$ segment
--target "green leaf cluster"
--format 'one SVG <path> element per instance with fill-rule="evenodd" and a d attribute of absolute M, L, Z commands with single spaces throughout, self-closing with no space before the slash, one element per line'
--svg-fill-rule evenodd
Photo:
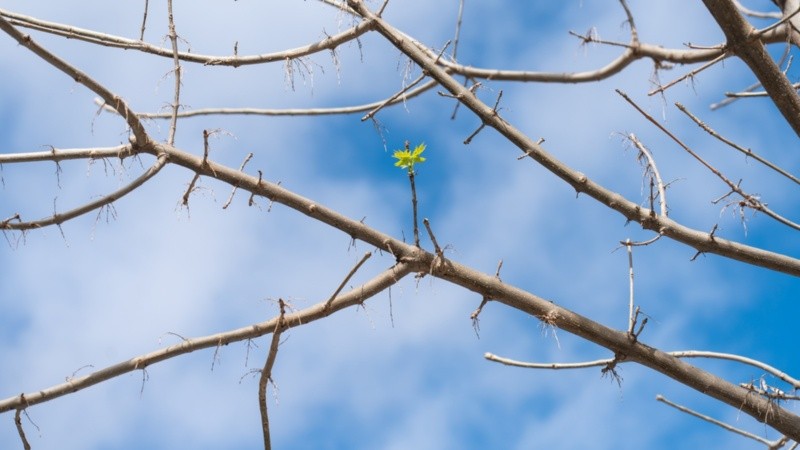
<path fill-rule="evenodd" d="M 420 156 L 426 148 L 426 144 L 421 143 L 412 151 L 407 146 L 405 150 L 397 150 L 393 153 L 393 157 L 397 159 L 394 165 L 403 169 L 407 169 L 409 173 L 413 172 L 415 164 L 424 162 L 427 158 Z"/>

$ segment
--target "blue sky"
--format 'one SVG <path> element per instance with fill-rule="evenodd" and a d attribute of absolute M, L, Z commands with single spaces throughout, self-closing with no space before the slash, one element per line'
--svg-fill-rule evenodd
<path fill-rule="evenodd" d="M 481 298 L 440 280 L 406 280 L 366 304 L 286 333 L 275 367 L 276 396 L 269 395 L 274 448 L 418 449 L 762 447 L 655 402 L 656 393 L 771 439 L 778 436 L 736 411 L 642 367 L 623 365 L 621 387 L 593 369 L 551 372 L 505 367 L 483 360 L 484 352 L 530 361 L 574 362 L 609 357 L 608 351 L 563 333 L 544 330 L 536 319 L 493 302 L 484 309 L 478 339 L 468 318 Z M 263 198 L 252 208 L 242 193 L 223 211 L 230 187 L 204 178 L 187 211 L 177 206 L 193 174 L 169 165 L 157 178 L 115 204 L 113 217 L 86 215 L 57 228 L 29 232 L 23 241 L 0 247 L 0 398 L 36 390 L 177 342 L 176 336 L 203 336 L 261 321 L 277 314 L 277 297 L 300 309 L 326 299 L 369 246 L 349 247 L 349 237 Z M 262 170 L 266 178 L 394 236 L 412 239 L 408 178 L 392 165 L 391 152 L 406 141 L 428 143 L 427 158 L 417 177 L 421 216 L 429 218 L 449 257 L 491 274 L 503 258 L 502 279 L 612 327 L 625 328 L 628 296 L 627 258 L 618 241 L 651 237 L 615 213 L 581 195 L 531 161 L 517 161 L 518 151 L 491 130 L 483 130 L 468 147 L 461 143 L 480 123 L 463 107 L 452 121 L 453 101 L 431 93 L 379 113 L 389 152 L 373 126 L 356 115 L 333 117 L 201 117 L 179 122 L 176 146 L 201 154 L 203 129 L 225 129 L 212 143 L 211 158 L 236 168 L 250 151 L 249 173 Z M 489 104 L 503 90 L 502 115 L 573 167 L 631 199 L 642 199 L 641 170 L 619 134 L 634 133 L 652 150 L 669 188 L 670 216 L 704 231 L 719 223 L 720 235 L 794 256 L 800 250 L 788 232 L 762 216 L 749 217 L 746 233 L 736 215 L 709 202 L 727 192 L 724 186 L 657 131 L 613 92 L 621 88 L 698 151 L 791 218 L 798 205 L 790 185 L 710 139 L 671 105 L 678 100 L 724 134 L 797 172 L 796 137 L 766 100 L 746 100 L 712 113 L 707 106 L 754 81 L 741 62 L 728 61 L 668 90 L 666 98 L 650 97 L 652 64 L 641 60 L 608 81 L 578 85 L 484 83 L 478 94 Z M 250 348 L 243 342 L 222 348 L 215 362 L 213 351 L 202 351 L 150 367 L 142 389 L 142 372 L 133 373 L 30 409 L 25 428 L 34 449 L 257 448 L 261 443 L 255 378 L 249 371 L 262 367 L 269 340 L 263 337 Z M 795 321 L 800 285 L 796 279 L 709 255 L 690 262 L 694 250 L 666 240 L 634 252 L 637 303 L 650 318 L 641 340 L 665 350 L 708 350 L 743 354 L 797 375 Z M 594 26 L 602 39 L 628 41 L 623 14 L 617 2 L 586 1 L 466 4 L 459 59 L 463 64 L 511 69 L 566 71 L 594 69 L 607 63 L 619 50 L 598 46 L 582 47 L 567 31 L 584 32 Z M 361 48 L 349 44 L 338 50 L 338 69 L 327 52 L 311 57 L 313 72 L 288 84 L 282 64 L 234 69 L 185 65 L 183 103 L 191 108 L 231 106 L 300 108 L 350 105 L 382 99 L 402 87 L 406 60 L 376 35 L 366 35 Z M 2 153 L 113 145 L 128 141 L 123 122 L 108 114 L 95 115 L 94 95 L 5 37 L 0 42 L 0 146 Z M 276 3 L 195 1 L 176 5 L 176 28 L 195 53 L 228 55 L 237 40 L 240 54 L 264 53 L 309 43 L 348 27 L 351 20 L 314 1 Z M 0 216 L 35 218 L 82 203 L 130 181 L 143 170 L 137 161 L 109 165 L 64 162 L 57 178 L 55 164 L 3 165 Z M 171 60 L 33 33 L 34 38 L 127 99 L 136 111 L 158 111 L 172 99 Z M 631 6 L 643 41 L 677 49 L 687 42 L 713 46 L 723 37 L 699 1 L 632 1 Z M 141 22 L 141 2 L 13 2 L 3 9 L 136 39 Z M 413 1 L 389 3 L 385 16 L 400 29 L 437 49 L 452 36 L 458 3 Z M 731 363 L 693 361 L 736 383 L 757 379 L 763 372 Z M 166 32 L 164 2 L 152 2 L 147 40 L 160 45 Z M 350 283 L 356 286 L 392 264 L 392 258 L 375 254 Z M 10 413 L 0 423 L 0 448 L 21 448 Z M 147 130 L 165 140 L 167 123 L 151 121 Z M 665 82 L 689 70 L 679 67 L 659 74 Z M 747 6 L 769 8 L 770 2 L 750 2 Z"/>

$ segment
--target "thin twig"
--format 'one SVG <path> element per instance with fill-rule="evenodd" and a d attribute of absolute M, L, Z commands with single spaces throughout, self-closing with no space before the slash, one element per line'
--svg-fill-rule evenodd
<path fill-rule="evenodd" d="M 479 316 L 482 311 L 484 307 L 491 299 L 490 297 L 484 296 L 477 309 L 470 314 L 470 318 L 472 322 L 473 328 L 475 332 L 477 337 L 479 338 Z M 498 264 L 495 276 L 500 281 L 500 271 L 503 264 L 503 260 L 501 259 Z"/>
<path fill-rule="evenodd" d="M 723 53 L 710 61 L 691 71 L 681 76 L 666 84 L 648 92 L 647 95 L 650 96 L 663 92 L 667 89 L 680 82 L 688 78 L 692 78 L 693 77 L 702 71 L 709 68 L 715 64 L 721 61 L 729 56 L 727 53 Z"/>
<path fill-rule="evenodd" d="M 796 395 L 788 394 L 784 391 L 776 387 L 768 385 L 765 380 L 765 375 L 762 375 L 759 379 L 759 383 L 757 386 L 752 380 L 747 383 L 739 383 L 739 386 L 774 401 L 795 400 L 800 400 L 800 396 Z"/>
<path fill-rule="evenodd" d="M 731 101 L 740 98 L 754 98 L 769 97 L 769 93 L 765 91 L 752 91 L 752 89 L 748 92 L 749 87 L 743 91 L 737 92 L 725 92 L 726 99 Z M 800 89 L 800 82 L 796 82 L 791 84 L 792 88 L 796 90 Z M 712 110 L 718 108 L 721 103 L 712 104 L 711 107 Z M 754 89 L 762 85 L 760 83 L 752 85 Z"/>
<path fill-rule="evenodd" d="M 800 179 L 762 157 L 748 148 L 743 147 L 724 137 L 718 133 L 700 119 L 691 113 L 685 106 L 680 103 L 675 103 L 675 106 L 686 115 L 700 127 L 709 134 L 719 140 L 743 154 L 748 158 L 752 158 L 785 177 L 797 184 L 800 184 Z"/>
<path fill-rule="evenodd" d="M 21 408 L 16 410 L 14 418 L 14 422 L 19 436 L 22 442 L 24 450 L 31 450 L 32 447 L 26 437 L 23 427 L 22 428 L 21 413 L 24 411 Z"/>
<path fill-rule="evenodd" d="M 182 197 L 181 202 L 181 206 L 186 207 L 189 212 L 189 199 L 190 195 L 196 188 L 196 184 L 200 177 L 200 172 L 194 174 L 194 175 Z"/>
<path fill-rule="evenodd" d="M 418 226 L 418 220 L 417 199 L 415 185 L 415 175 L 414 171 L 409 171 L 409 178 L 411 187 L 412 195 L 413 221 L 413 227 L 414 241 L 416 246 L 420 247 L 419 233 Z"/>
<path fill-rule="evenodd" d="M 148 11 L 149 4 L 149 0 L 145 0 L 144 5 L 144 9 L 141 28 L 140 35 L 140 41 L 144 41 L 144 37 L 146 26 Z"/>
<path fill-rule="evenodd" d="M 222 209 L 227 209 L 231 203 L 238 188 L 238 185 L 234 185 L 232 189 L 231 193 L 229 197 L 222 207 Z M 254 155 L 251 151 L 246 157 L 240 167 L 238 171 L 242 172 L 247 163 L 251 160 Z"/>
<path fill-rule="evenodd" d="M 345 286 L 347 283 L 363 264 L 372 256 L 373 252 L 366 252 L 359 261 L 350 271 L 346 276 L 328 300 L 325 302 L 324 309 L 328 310 L 333 302 Z"/>
<path fill-rule="evenodd" d="M 726 93 L 726 98 L 718 102 L 714 103 L 709 106 L 709 109 L 713 111 L 717 109 L 721 108 L 737 100 L 741 96 L 745 96 L 740 94 L 741 92 L 745 93 L 753 91 L 761 86 L 761 82 L 757 82 L 750 85 L 745 88 L 739 93 L 734 94 Z M 767 95 L 765 91 L 764 93 L 765 97 Z"/>
<path fill-rule="evenodd" d="M 435 252 L 438 258 L 443 259 L 444 257 L 443 251 L 441 247 L 440 247 L 432 230 L 428 219 L 424 217 L 423 222 L 425 226 L 431 240 L 434 246 Z"/>
<path fill-rule="evenodd" d="M 625 242 L 626 250 L 627 248 L 629 271 L 629 318 L 628 333 L 630 337 L 634 335 L 635 320 L 634 315 L 634 279 L 633 258 L 631 240 L 627 239 Z"/>
<path fill-rule="evenodd" d="M 178 44 L 178 38 L 174 21 L 173 8 L 173 0 L 167 0 L 169 37 L 172 47 L 174 70 L 174 93 L 173 102 L 171 106 L 172 110 L 168 137 L 167 142 L 170 146 L 174 144 L 177 125 L 177 116 L 180 105 L 181 76 L 182 70 L 180 62 Z"/>
<path fill-rule="evenodd" d="M 620 0 L 620 3 L 626 15 L 626 20 L 629 25 L 630 29 L 631 37 L 631 45 L 638 46 L 639 44 L 639 38 L 637 28 L 634 21 L 633 16 L 627 4 L 626 0 Z"/>
<path fill-rule="evenodd" d="M 772 366 L 756 360 L 739 355 L 717 352 L 687 350 L 683 351 L 673 351 L 665 353 L 677 358 L 703 358 L 728 360 L 740 363 L 761 369 L 797 389 L 800 389 L 800 381 L 794 378 Z M 563 369 L 582 368 L 604 366 L 613 360 L 614 358 L 574 363 L 538 363 L 524 362 L 501 357 L 489 353 L 485 353 L 485 358 L 492 361 L 499 362 L 506 365 L 526 368 L 541 369 Z"/>
<path fill-rule="evenodd" d="M 781 13 L 773 12 L 763 12 L 759 11 L 751 10 L 742 5 L 738 0 L 732 0 L 741 13 L 748 16 L 756 18 L 769 19 L 780 19 L 782 15 Z"/>
<path fill-rule="evenodd" d="M 480 329 L 479 325 L 480 321 L 479 320 L 479 316 L 482 311 L 483 307 L 492 299 L 484 296 L 481 302 L 476 310 L 471 313 L 470 317 L 474 331 L 477 337 L 480 338 L 479 333 Z"/>
<path fill-rule="evenodd" d="M 759 82 L 756 82 L 745 88 L 741 91 L 737 93 L 726 92 L 725 94 L 726 98 L 719 102 L 711 104 L 710 108 L 712 111 L 725 106 L 735 101 L 739 98 L 754 96 L 769 96 L 765 91 L 752 92 L 763 85 Z M 792 46 L 790 42 L 787 42 L 784 48 L 784 51 L 778 63 L 780 67 L 786 62 L 791 60 L 791 52 Z M 792 86 L 796 89 L 800 87 L 800 83 L 794 83 Z M 786 75 L 789 63 L 784 70 L 784 75 Z"/>
<path fill-rule="evenodd" d="M 203 130 L 204 152 L 203 159 L 201 163 L 201 169 L 210 169 L 213 174 L 214 169 L 208 164 L 209 151 L 210 149 L 209 141 L 209 137 L 216 132 L 214 131 L 210 132 L 206 129 Z M 182 198 L 182 206 L 186 207 L 188 211 L 189 204 L 188 204 L 190 195 L 195 189 L 196 184 L 200 177 L 200 172 L 196 171 Z"/>
<path fill-rule="evenodd" d="M 457 19 L 453 41 L 453 51 L 451 57 L 453 61 L 457 61 L 457 54 L 461 28 L 463 15 L 464 5 L 464 0 L 459 0 L 459 7 L 457 15 Z"/>
<path fill-rule="evenodd" d="M 404 102 L 408 97 L 404 94 L 425 79 L 427 75 L 423 73 L 416 79 L 396 93 L 381 102 L 361 118 L 361 121 L 365 121 L 373 118 L 373 116 L 387 105 L 398 103 L 398 99 L 402 96 Z M 431 87 L 434 84 L 430 84 Z"/>
<path fill-rule="evenodd" d="M 397 103 L 399 98 L 403 96 L 401 101 L 405 102 L 409 97 L 405 94 L 413 87 L 421 82 L 427 77 L 427 73 L 423 72 L 421 75 L 409 84 L 393 95 L 380 103 L 361 118 L 361 121 L 365 121 L 369 119 L 374 119 L 374 115 L 386 106 L 392 104 Z M 451 42 L 447 41 L 437 56 L 437 60 L 444 52 Z"/>
<path fill-rule="evenodd" d="M 383 12 L 388 4 L 388 1 L 390 0 L 384 0 L 384 1 L 376 13 L 377 16 L 380 17 L 382 16 Z"/>
<path fill-rule="evenodd" d="M 657 395 L 656 400 L 674 408 L 680 411 L 701 419 L 710 423 L 718 426 L 726 430 L 757 441 L 768 446 L 770 448 L 774 448 L 775 443 L 767 440 L 759 436 L 737 428 L 706 415 L 677 404 L 668 400 L 661 395 Z"/>
<path fill-rule="evenodd" d="M 473 139 L 479 132 L 483 130 L 487 124 L 486 121 L 482 121 L 481 125 L 471 134 L 462 142 L 466 145 L 470 144 Z M 495 105 L 492 110 L 492 114 L 496 116 L 498 115 L 498 107 L 503 94 L 503 90 L 500 90 L 496 99 Z"/>
<path fill-rule="evenodd" d="M 648 173 L 652 173 L 652 177 L 654 177 L 658 191 L 661 215 L 665 217 L 668 215 L 668 211 L 666 195 L 666 188 L 656 164 L 654 158 L 651 153 L 632 132 L 630 133 L 627 138 L 635 145 L 641 156 L 643 156 L 646 161 L 645 168 L 645 175 Z M 650 207 L 651 211 L 654 211 L 652 194 L 651 192 L 650 199 L 651 203 Z"/>
<path fill-rule="evenodd" d="M 177 118 L 182 118 L 217 115 L 240 115 L 271 116 L 306 116 L 329 115 L 342 115 L 360 113 L 380 107 L 392 106 L 420 95 L 437 85 L 437 81 L 429 81 L 417 88 L 407 92 L 402 91 L 393 95 L 394 100 L 387 102 L 383 100 L 361 105 L 325 108 L 301 108 L 279 109 L 251 108 L 203 108 L 191 110 L 183 109 L 177 114 Z M 171 113 L 161 113 L 138 113 L 140 119 L 171 119 Z M 104 109 L 109 112 L 114 112 L 112 108 Z"/>
<path fill-rule="evenodd" d="M 768 33 L 784 24 L 789 23 L 791 19 L 797 15 L 800 11 L 800 5 L 797 6 L 799 7 L 789 14 L 785 14 L 785 10 L 783 13 L 784 14 L 780 20 L 762 29 L 758 30 L 752 34 L 753 37 L 757 37 L 768 34 Z M 790 28 L 794 28 L 793 27 L 790 23 Z M 791 36 L 791 30 L 790 33 Z"/>
<path fill-rule="evenodd" d="M 280 314 L 275 325 L 267 358 L 264 366 L 261 372 L 259 383 L 258 397 L 261 416 L 261 420 L 265 450 L 271 450 L 271 444 L 269 426 L 269 420 L 267 410 L 267 403 L 266 394 L 267 384 L 272 381 L 272 369 L 274 365 L 277 354 L 281 334 L 283 330 L 286 306 L 283 300 L 279 299 Z"/>
<path fill-rule="evenodd" d="M 729 187 L 731 193 L 735 193 L 741 197 L 744 201 L 738 202 L 739 207 L 743 208 L 745 207 L 762 212 L 781 223 L 797 230 L 800 230 L 800 225 L 780 215 L 773 211 L 755 195 L 748 194 L 741 189 L 737 183 L 734 183 L 718 170 L 706 161 L 650 115 L 640 107 L 626 94 L 617 88 L 616 92 L 621 96 L 649 121 L 669 137 L 677 144 L 721 180 Z"/>
<path fill-rule="evenodd" d="M 52 216 L 32 221 L 24 222 L 5 222 L 1 228 L 6 229 L 15 229 L 22 230 L 39 228 L 52 225 L 59 225 L 74 218 L 106 206 L 128 194 L 155 176 L 166 164 L 168 159 L 166 154 L 161 154 L 155 162 L 141 175 L 127 185 L 119 189 L 96 200 L 62 213 L 54 213 Z"/>
<path fill-rule="evenodd" d="M 727 353 L 704 351 L 675 351 L 669 353 L 678 358 L 707 358 L 728 360 L 737 362 L 761 369 L 791 386 L 796 389 L 800 389 L 800 380 L 794 378 L 774 367 L 760 361 L 749 358 L 739 355 Z"/>
<path fill-rule="evenodd" d="M 412 167 L 408 172 L 408 177 L 409 177 L 412 195 L 413 224 L 413 229 L 414 241 L 416 248 L 421 248 L 420 244 L 419 235 L 418 219 L 417 200 L 415 184 L 415 173 Z M 408 140 L 406 143 L 406 150 L 408 150 L 409 146 Z"/>
<path fill-rule="evenodd" d="M 484 354 L 484 358 L 490 361 L 497 362 L 505 365 L 524 368 L 541 369 L 551 369 L 555 370 L 566 369 L 576 369 L 603 366 L 607 366 L 614 358 L 574 363 L 535 363 L 518 361 L 498 356 L 488 352 Z"/>

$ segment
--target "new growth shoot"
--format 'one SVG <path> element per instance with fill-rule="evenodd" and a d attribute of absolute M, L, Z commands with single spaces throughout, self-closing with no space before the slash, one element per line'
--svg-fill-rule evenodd
<path fill-rule="evenodd" d="M 396 150 L 392 156 L 397 159 L 394 165 L 401 168 L 408 170 L 409 174 L 413 176 L 414 168 L 414 164 L 424 162 L 427 158 L 420 156 L 426 148 L 426 144 L 422 143 L 417 146 L 413 151 L 409 151 L 409 142 L 405 141 L 405 150 Z"/>
<path fill-rule="evenodd" d="M 414 236 L 415 245 L 420 248 L 417 208 L 417 202 L 415 186 L 415 173 L 414 168 L 415 164 L 422 163 L 427 159 L 421 156 L 426 148 L 426 144 L 422 143 L 415 147 L 413 151 L 410 148 L 409 142 L 405 141 L 405 150 L 397 150 L 393 153 L 393 157 L 397 159 L 394 165 L 402 169 L 406 169 L 407 171 L 411 186 L 412 196 L 413 222 Z"/>

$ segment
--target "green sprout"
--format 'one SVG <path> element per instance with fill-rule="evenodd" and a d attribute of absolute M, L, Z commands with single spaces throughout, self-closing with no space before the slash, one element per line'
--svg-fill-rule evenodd
<path fill-rule="evenodd" d="M 415 245 L 420 248 L 417 208 L 417 201 L 415 183 L 415 178 L 414 165 L 418 163 L 423 163 L 427 158 L 420 156 L 425 150 L 427 146 L 423 143 L 419 144 L 412 152 L 410 149 L 409 141 L 405 141 L 405 150 L 397 150 L 393 153 L 393 157 L 397 159 L 394 165 L 403 169 L 407 169 L 407 172 L 410 182 L 412 194 L 412 200 L 414 235 Z"/>
<path fill-rule="evenodd" d="M 409 173 L 413 173 L 415 164 L 424 162 L 426 158 L 421 156 L 427 146 L 423 143 L 419 144 L 413 151 L 410 151 L 408 142 L 406 141 L 405 150 L 396 150 L 392 156 L 397 159 L 394 165 L 403 169 L 407 169 Z"/>

